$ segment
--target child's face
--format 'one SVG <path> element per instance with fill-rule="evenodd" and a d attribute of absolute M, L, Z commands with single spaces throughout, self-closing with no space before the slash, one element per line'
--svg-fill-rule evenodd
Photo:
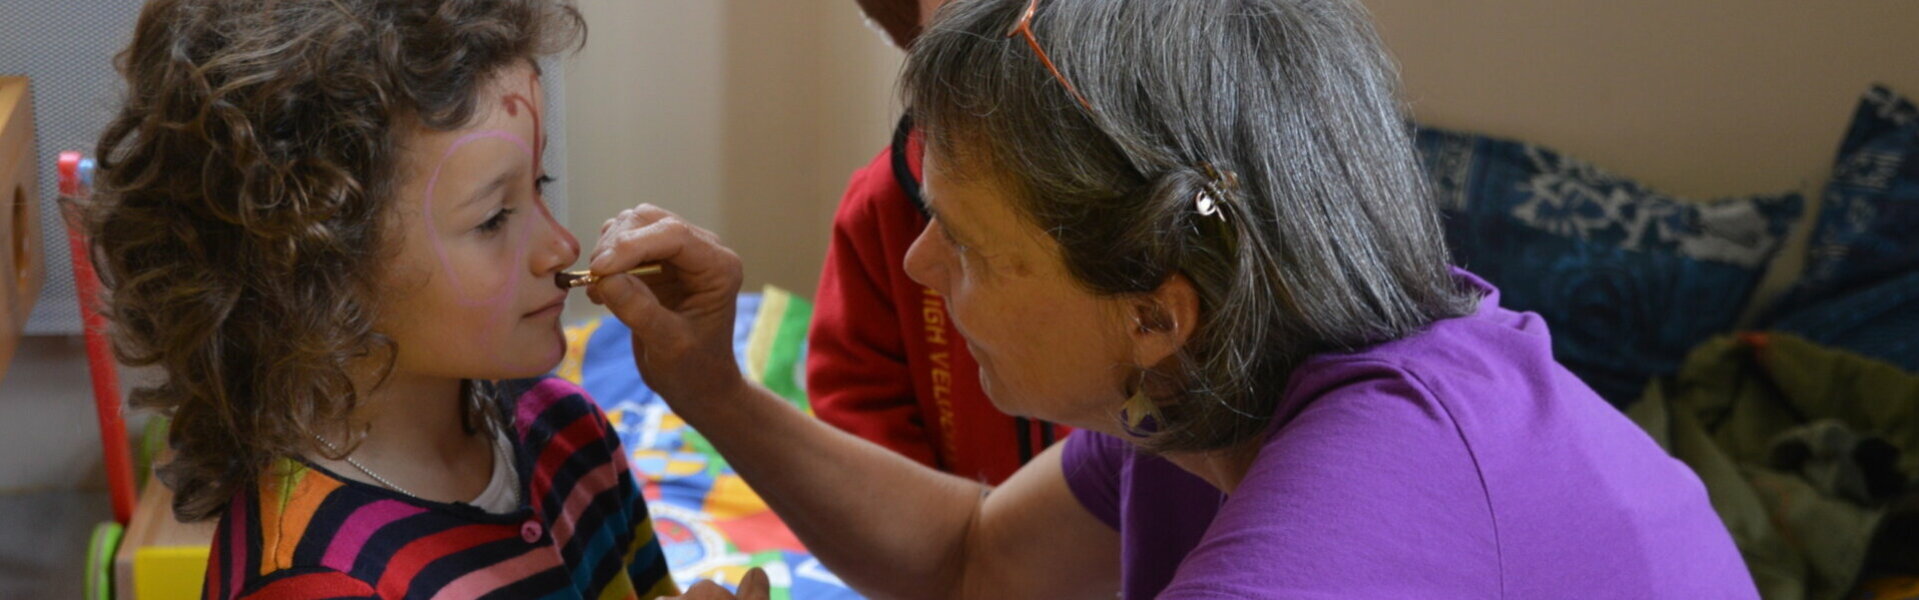
<path fill-rule="evenodd" d="M 391 237 L 398 249 L 396 260 L 385 276 L 377 329 L 398 344 L 394 375 L 484 379 L 506 379 L 540 375 L 555 366 L 565 351 L 559 320 L 566 294 L 554 284 L 554 274 L 575 262 L 580 250 L 577 240 L 552 217 L 541 198 L 544 100 L 535 71 L 528 65 L 505 70 L 480 93 L 478 110 L 471 125 L 455 131 L 420 130 L 406 139 Z"/>

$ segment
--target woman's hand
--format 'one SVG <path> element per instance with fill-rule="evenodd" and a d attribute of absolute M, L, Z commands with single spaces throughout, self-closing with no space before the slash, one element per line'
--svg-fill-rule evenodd
<path fill-rule="evenodd" d="M 592 273 L 605 277 L 587 289 L 591 301 L 604 305 L 632 330 L 636 364 L 647 385 L 682 413 L 689 399 L 717 398 L 746 384 L 735 362 L 732 346 L 736 299 L 743 277 L 738 255 L 720 244 L 716 235 L 656 206 L 644 204 L 624 211 L 604 225 L 590 265 Z M 648 261 L 665 263 L 665 273 L 643 280 L 624 272 Z"/>
<path fill-rule="evenodd" d="M 685 600 L 767 600 L 770 595 L 770 580 L 761 568 L 753 568 L 746 573 L 739 585 L 737 595 L 710 581 L 703 581 L 693 586 L 684 595 L 675 597 Z"/>

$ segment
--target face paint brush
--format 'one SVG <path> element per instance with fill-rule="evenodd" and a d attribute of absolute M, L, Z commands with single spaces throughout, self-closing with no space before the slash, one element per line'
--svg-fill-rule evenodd
<path fill-rule="evenodd" d="M 604 277 L 593 275 L 589 270 L 581 270 L 577 271 L 564 271 L 555 274 L 555 285 L 562 289 L 569 289 L 594 284 Z M 625 274 L 640 276 L 657 275 L 664 271 L 663 265 L 659 263 L 648 263 L 625 272 Z"/>

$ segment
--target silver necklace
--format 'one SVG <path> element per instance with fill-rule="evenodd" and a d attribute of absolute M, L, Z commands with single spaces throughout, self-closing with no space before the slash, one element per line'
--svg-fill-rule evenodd
<path fill-rule="evenodd" d="M 352 466 L 379 483 L 397 492 L 410 496 L 417 496 L 377 474 L 349 456 L 342 454 L 342 459 Z M 341 454 L 337 447 L 317 434 L 312 436 L 334 454 Z"/>

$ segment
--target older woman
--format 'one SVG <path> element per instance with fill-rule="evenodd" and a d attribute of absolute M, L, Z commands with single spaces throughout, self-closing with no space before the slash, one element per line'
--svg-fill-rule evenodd
<path fill-rule="evenodd" d="M 668 261 L 678 278 L 650 288 L 629 276 L 607 279 L 590 292 L 633 328 L 641 374 L 691 424 L 703 432 L 816 554 L 851 585 L 876 596 L 1049 597 L 1501 597 L 1744 598 L 1757 594 L 1698 480 L 1552 359 L 1546 327 L 1536 316 L 1500 308 L 1496 290 L 1470 274 L 1450 267 L 1394 91 L 1395 75 L 1359 7 L 1341 0 L 959 0 L 914 44 L 903 84 L 908 108 L 927 134 L 925 196 L 934 221 L 908 254 L 908 273 L 945 297 L 995 406 L 1008 413 L 1069 424 L 1081 430 L 993 489 L 931 470 L 811 420 L 740 377 L 729 349 L 739 261 L 710 234 L 654 207 L 633 208 L 607 224 L 591 267 L 612 274 L 647 261 Z"/>

